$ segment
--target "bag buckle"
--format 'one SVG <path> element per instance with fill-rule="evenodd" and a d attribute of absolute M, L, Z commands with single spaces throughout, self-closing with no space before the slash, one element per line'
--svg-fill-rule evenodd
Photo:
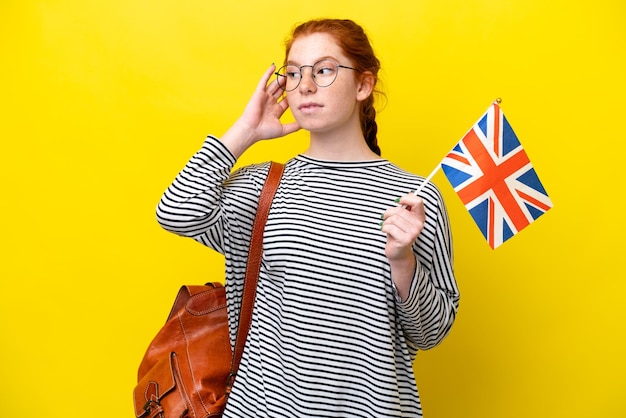
<path fill-rule="evenodd" d="M 142 416 L 148 413 L 150 418 L 164 418 L 164 410 L 159 401 L 151 399 L 147 401 L 143 407 L 145 412 Z"/>

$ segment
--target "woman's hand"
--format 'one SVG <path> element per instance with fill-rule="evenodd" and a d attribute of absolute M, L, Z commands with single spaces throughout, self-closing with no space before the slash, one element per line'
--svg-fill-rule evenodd
<path fill-rule="evenodd" d="M 278 85 L 276 80 L 269 82 L 269 81 L 276 68 L 273 63 L 260 80 L 242 115 L 228 131 L 220 138 L 237 158 L 249 147 L 260 140 L 282 137 L 301 129 L 299 125 L 295 122 L 284 124 L 279 120 L 289 107 L 287 99 L 282 95 L 283 91 Z"/>
<path fill-rule="evenodd" d="M 387 235 L 387 241 L 385 249 L 385 253 L 390 263 L 392 278 L 402 300 L 406 299 L 417 264 L 412 248 L 413 244 L 423 229 L 425 221 L 424 203 L 421 198 L 412 194 L 407 194 L 399 199 L 398 206 L 388 209 L 383 215 L 382 231 Z"/>

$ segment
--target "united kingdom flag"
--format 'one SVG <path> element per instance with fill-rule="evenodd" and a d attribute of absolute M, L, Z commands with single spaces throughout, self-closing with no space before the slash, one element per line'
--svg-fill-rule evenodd
<path fill-rule="evenodd" d="M 443 160 L 441 166 L 443 171 L 493 250 L 534 221 L 552 207 L 552 203 L 537 175 L 525 151 L 497 103 L 493 103 L 487 111 Z"/>

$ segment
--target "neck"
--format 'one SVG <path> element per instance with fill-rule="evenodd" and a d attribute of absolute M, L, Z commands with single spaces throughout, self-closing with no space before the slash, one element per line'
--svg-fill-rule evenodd
<path fill-rule="evenodd" d="M 371 150 L 365 141 L 358 118 L 356 115 L 351 123 L 347 123 L 338 128 L 318 131 L 310 131 L 310 140 L 309 147 L 304 154 L 317 159 L 342 161 L 359 161 L 379 159 L 381 158 Z"/>
<path fill-rule="evenodd" d="M 380 156 L 371 151 L 362 135 L 355 136 L 351 137 L 339 136 L 318 135 L 311 133 L 309 148 L 303 154 L 317 159 L 343 161 L 359 161 L 380 159 Z"/>

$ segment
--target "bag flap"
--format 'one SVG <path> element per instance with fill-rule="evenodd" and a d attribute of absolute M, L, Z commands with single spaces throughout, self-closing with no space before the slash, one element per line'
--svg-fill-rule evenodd
<path fill-rule="evenodd" d="M 204 286 L 202 291 L 192 295 L 188 300 L 185 307 L 188 313 L 195 316 L 200 316 L 209 314 L 226 308 L 225 288 L 221 286 L 212 287 Z"/>
<path fill-rule="evenodd" d="M 224 286 L 218 282 L 213 283 L 208 283 L 204 285 L 186 285 L 181 287 L 174 302 L 169 315 L 166 322 L 170 320 L 176 313 L 182 309 L 193 296 L 211 289 L 220 288 Z"/>

